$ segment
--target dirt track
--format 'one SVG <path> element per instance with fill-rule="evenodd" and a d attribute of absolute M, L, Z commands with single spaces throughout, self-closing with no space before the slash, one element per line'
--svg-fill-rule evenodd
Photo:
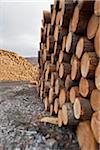
<path fill-rule="evenodd" d="M 39 98 L 37 94 L 36 87 L 34 87 L 27 82 L 17 81 L 9 82 L 11 81 L 7 82 L 3 81 L 5 82 L 0 82 L 0 146 L 6 149 L 11 150 L 62 150 L 79 150 L 75 134 L 73 130 L 74 129 L 69 129 L 65 127 L 59 128 L 58 127 L 53 125 L 45 124 L 39 122 L 39 118 L 42 116 L 47 116 L 47 111 L 45 114 L 43 104 Z"/>

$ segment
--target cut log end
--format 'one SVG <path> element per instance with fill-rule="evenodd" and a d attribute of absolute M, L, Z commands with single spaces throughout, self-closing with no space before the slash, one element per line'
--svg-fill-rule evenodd
<path fill-rule="evenodd" d="M 87 79 L 83 78 L 81 78 L 79 85 L 79 89 L 80 93 L 83 97 L 87 97 L 87 96 L 89 92 L 89 84 Z"/>
<path fill-rule="evenodd" d="M 84 39 L 82 38 L 81 37 L 77 44 L 76 51 L 76 55 L 78 58 L 79 59 L 80 59 L 83 52 L 84 44 Z"/>
<path fill-rule="evenodd" d="M 80 102 L 78 98 L 76 98 L 74 104 L 73 108 L 74 110 L 74 115 L 76 119 L 79 119 L 81 115 L 81 106 Z"/>
<path fill-rule="evenodd" d="M 100 62 L 99 62 L 95 72 L 95 84 L 98 90 L 100 90 Z"/>

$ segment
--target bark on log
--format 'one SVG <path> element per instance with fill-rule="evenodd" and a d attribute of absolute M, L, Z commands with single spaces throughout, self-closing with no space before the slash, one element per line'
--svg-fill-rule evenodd
<path fill-rule="evenodd" d="M 95 38 L 94 43 L 95 47 L 95 51 L 98 57 L 100 58 L 100 25 L 99 25 Z"/>
<path fill-rule="evenodd" d="M 98 90 L 100 90 L 100 60 L 96 68 L 95 75 L 95 84 Z"/>
<path fill-rule="evenodd" d="M 78 42 L 76 48 L 76 55 L 78 59 L 80 59 L 84 52 L 90 52 L 94 51 L 94 46 L 92 42 L 90 41 L 85 37 L 81 37 Z"/>
<path fill-rule="evenodd" d="M 48 93 L 51 86 L 50 81 L 44 81 L 44 86 L 43 90 L 47 93 Z"/>
<path fill-rule="evenodd" d="M 54 49 L 54 54 L 55 56 L 59 56 L 59 52 L 61 51 L 61 46 L 62 45 L 58 44 L 58 42 L 55 42 Z"/>
<path fill-rule="evenodd" d="M 99 23 L 99 18 L 94 14 L 93 14 L 90 19 L 88 23 L 87 30 L 87 35 L 88 39 L 91 39 L 95 37 L 98 27 Z"/>
<path fill-rule="evenodd" d="M 81 149 L 82 150 L 97 150 L 96 147 L 96 142 L 94 138 L 94 136 L 92 132 L 90 121 L 83 121 L 85 122 L 80 122 L 77 128 L 77 131 L 76 131 L 79 144 L 79 145 Z"/>
<path fill-rule="evenodd" d="M 94 111 L 99 111 L 100 109 L 100 91 L 98 89 L 94 89 L 91 94 L 90 100 L 91 106 Z"/>
<path fill-rule="evenodd" d="M 95 138 L 98 143 L 100 144 L 100 111 L 98 111 L 94 113 L 91 120 L 91 127 Z"/>
<path fill-rule="evenodd" d="M 54 36 L 48 36 L 47 39 L 47 51 L 49 51 L 49 53 L 53 53 L 54 51 Z"/>
<path fill-rule="evenodd" d="M 79 95 L 79 87 L 77 86 L 73 86 L 70 90 L 70 101 L 73 105 L 74 104 L 76 97 L 80 96 Z"/>
<path fill-rule="evenodd" d="M 65 63 L 70 63 L 71 57 L 71 55 L 65 52 L 61 51 L 60 50 L 59 56 L 59 60 L 58 58 L 59 64 L 60 64 L 64 62 Z"/>
<path fill-rule="evenodd" d="M 100 1 L 96 0 L 95 1 L 94 8 L 94 12 L 96 16 L 100 16 Z"/>
<path fill-rule="evenodd" d="M 81 97 L 77 97 L 75 100 L 73 108 L 74 108 L 74 115 L 76 119 L 84 120 L 88 120 L 91 119 L 92 114 L 92 110 L 89 100 Z"/>
<path fill-rule="evenodd" d="M 56 67 L 56 72 L 59 72 L 59 69 L 60 65 L 58 61 L 57 60 Z"/>
<path fill-rule="evenodd" d="M 56 72 L 52 72 L 51 75 L 51 87 L 54 87 L 55 86 L 55 82 L 58 77 L 58 74 Z"/>
<path fill-rule="evenodd" d="M 49 72 L 49 73 L 57 71 L 56 70 L 56 65 L 53 64 L 49 64 L 47 68 Z"/>
<path fill-rule="evenodd" d="M 57 78 L 55 82 L 55 94 L 58 95 L 61 88 L 64 88 L 64 81 L 62 79 L 58 78 Z"/>
<path fill-rule="evenodd" d="M 84 97 L 88 97 L 89 98 L 91 94 L 93 89 L 95 89 L 95 85 L 93 80 L 88 80 L 90 79 L 86 80 L 88 79 L 82 77 L 79 83 L 79 90 L 80 94 Z"/>
<path fill-rule="evenodd" d="M 66 52 L 69 53 L 74 54 L 75 52 L 77 43 L 79 39 L 79 36 L 74 34 L 75 33 L 69 32 L 67 36 L 66 43 Z"/>
<path fill-rule="evenodd" d="M 70 74 L 71 70 L 71 65 L 67 63 L 62 63 L 59 68 L 59 77 L 62 78 L 64 77 L 65 79 L 67 75 Z"/>
<path fill-rule="evenodd" d="M 71 64 L 72 65 L 71 68 L 71 78 L 72 80 L 76 80 L 76 81 L 80 79 L 81 75 L 80 66 L 80 62 L 77 58 L 76 56 L 72 58 L 74 59 L 73 60 Z"/>
<path fill-rule="evenodd" d="M 95 52 L 85 52 L 81 60 L 81 73 L 83 77 L 88 77 L 93 78 L 94 76 L 95 70 L 98 63 L 98 60 L 96 55 Z"/>
<path fill-rule="evenodd" d="M 66 77 L 65 82 L 65 87 L 67 91 L 72 85 L 72 81 L 69 73 Z"/>
<path fill-rule="evenodd" d="M 86 35 L 87 25 L 90 17 L 93 12 L 94 2 L 93 1 L 89 2 L 90 1 L 84 1 L 82 6 L 81 9 L 77 6 L 75 7 L 71 23 L 71 31 L 76 33 L 77 34 L 82 35 Z"/>
<path fill-rule="evenodd" d="M 53 54 L 55 53 L 51 54 L 51 64 L 56 64 L 56 63 L 58 59 L 58 57 Z"/>
<path fill-rule="evenodd" d="M 63 4 L 61 12 L 62 12 L 62 18 L 60 23 L 60 27 L 61 26 L 65 28 L 68 29 L 69 24 L 70 20 L 70 19 L 72 16 L 74 9 L 74 5 L 73 0 L 69 0 L 62 2 Z M 61 2 L 61 1 L 60 0 L 60 2 Z"/>
<path fill-rule="evenodd" d="M 67 102 L 68 103 L 65 103 L 62 107 L 62 116 L 63 124 L 65 125 L 74 126 L 78 124 L 79 120 L 75 119 L 73 111 L 73 107 L 72 104 Z"/>
<path fill-rule="evenodd" d="M 44 21 L 46 24 L 51 23 L 51 15 L 49 11 L 43 11 L 43 17 Z"/>

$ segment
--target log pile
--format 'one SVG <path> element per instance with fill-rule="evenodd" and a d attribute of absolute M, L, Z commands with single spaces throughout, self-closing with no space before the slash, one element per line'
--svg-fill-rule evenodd
<path fill-rule="evenodd" d="M 53 5 L 51 5 L 51 12 L 47 11 L 43 11 L 43 21 L 42 19 L 43 26 L 41 29 L 41 38 L 39 55 L 40 77 L 38 88 L 39 94 L 44 103 L 45 109 L 49 111 L 51 116 L 55 116 L 55 122 L 53 117 L 51 119 L 53 123 L 54 120 L 54 124 L 58 124 L 59 128 L 63 125 L 73 126 L 77 126 L 77 134 L 80 146 L 82 150 L 96 149 L 96 142 L 100 145 L 100 1 L 96 0 L 95 1 L 81 0 L 55 0 Z M 83 136 L 86 136 L 87 141 L 83 142 L 84 141 Z M 87 145 L 86 143 L 90 137 L 90 140 Z M 84 148 L 83 144 L 86 144 L 86 147 Z M 49 120 L 45 122 L 50 122 Z M 92 142 L 93 146 L 90 144 Z M 91 145 L 91 147 L 88 146 Z"/>

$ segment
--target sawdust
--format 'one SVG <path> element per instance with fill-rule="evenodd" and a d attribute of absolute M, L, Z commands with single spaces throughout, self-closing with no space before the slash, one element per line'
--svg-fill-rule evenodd
<path fill-rule="evenodd" d="M 0 80 L 4 80 L 19 81 L 17 80 L 33 81 L 38 80 L 39 73 L 38 66 L 39 65 L 36 65 L 34 66 L 25 59 L 20 56 L 19 57 L 16 53 L 4 50 L 0 50 Z"/>

